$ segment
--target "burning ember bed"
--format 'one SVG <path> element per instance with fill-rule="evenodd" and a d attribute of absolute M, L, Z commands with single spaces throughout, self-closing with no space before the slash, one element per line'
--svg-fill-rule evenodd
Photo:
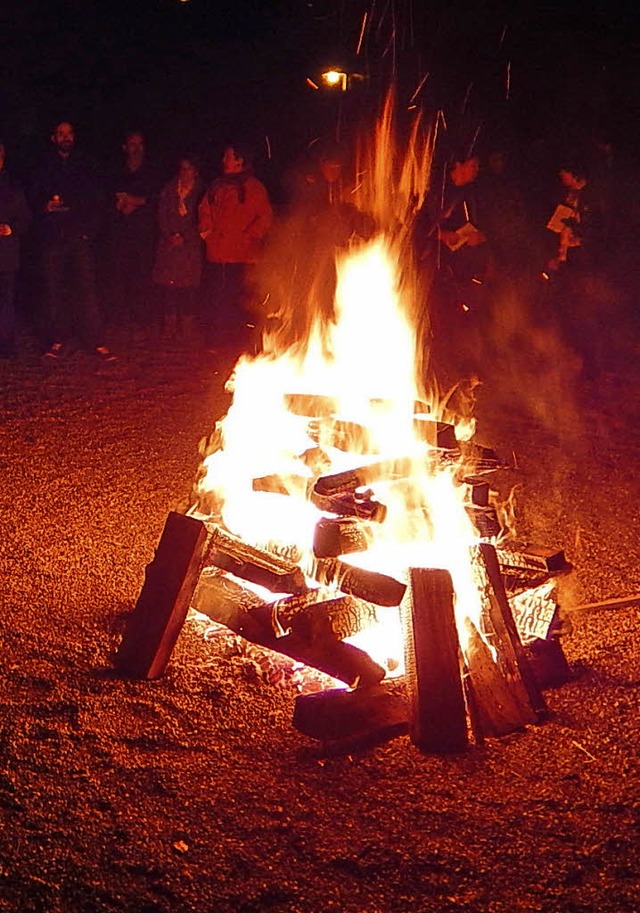
<path fill-rule="evenodd" d="M 228 383 L 233 403 L 202 448 L 203 461 L 189 515 L 170 514 L 118 654 L 118 665 L 125 674 L 154 679 L 162 674 L 190 606 L 243 638 L 322 672 L 329 687 L 297 698 L 293 725 L 316 739 L 386 738 L 406 731 L 422 752 L 452 752 L 545 718 L 544 687 L 565 680 L 567 668 L 558 640 L 558 607 L 554 594 L 554 577 L 570 570 L 562 551 L 517 543 L 507 495 L 497 490 L 514 468 L 476 440 L 473 418 L 455 412 L 452 396 L 443 396 L 425 371 L 424 328 L 416 275 L 408 252 L 411 224 L 428 184 L 430 142 L 412 135 L 400 174 L 394 174 L 392 106 L 389 101 L 378 126 L 373 150 L 360 152 L 361 185 L 356 204 L 374 216 L 379 232 L 339 254 L 334 321 L 320 320 L 318 302 L 309 301 L 304 338 L 284 343 L 291 316 L 284 308 L 265 336 L 261 355 L 240 358 Z"/>

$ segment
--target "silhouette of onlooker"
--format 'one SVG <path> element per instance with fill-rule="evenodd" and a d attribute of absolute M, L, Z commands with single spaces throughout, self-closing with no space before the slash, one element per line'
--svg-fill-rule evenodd
<path fill-rule="evenodd" d="M 12 357 L 15 353 L 16 320 L 15 311 L 15 281 L 20 262 L 21 239 L 27 229 L 30 219 L 30 213 L 26 198 L 21 187 L 6 171 L 5 164 L 6 149 L 4 141 L 0 136 L 0 358 Z"/>
<path fill-rule="evenodd" d="M 106 255 L 109 319 L 114 322 L 124 322 L 145 328 L 153 317 L 151 298 L 151 272 L 156 241 L 156 207 L 159 184 L 158 172 L 147 159 L 144 135 L 139 131 L 130 131 L 125 137 L 122 147 L 125 159 L 108 181 L 109 197 L 106 224 Z"/>
<path fill-rule="evenodd" d="M 93 244 L 100 227 L 104 208 L 104 197 L 94 164 L 75 148 L 75 130 L 71 123 L 63 121 L 55 125 L 51 138 L 54 147 L 34 174 L 31 191 L 36 242 L 39 249 L 45 309 L 43 332 L 47 350 L 44 357 L 56 360 L 65 354 L 66 346 L 73 338 L 104 360 L 113 360 L 114 356 L 104 344 L 103 329 L 96 286 Z"/>
<path fill-rule="evenodd" d="M 251 151 L 241 143 L 230 143 L 225 149 L 222 160 L 222 174 L 211 183 L 199 206 L 199 230 L 206 246 L 205 277 L 205 298 L 203 316 L 208 345 L 214 348 L 235 346 L 241 350 L 251 348 L 254 343 L 255 315 L 251 304 L 248 269 L 261 258 L 264 240 L 272 224 L 273 213 L 266 187 L 253 175 Z"/>
<path fill-rule="evenodd" d="M 196 293 L 201 281 L 203 250 L 203 243 L 198 230 L 198 207 L 205 188 L 200 178 L 198 160 L 194 156 L 186 155 L 180 159 L 177 175 L 161 190 L 158 207 L 159 238 L 152 275 L 153 281 L 162 288 L 163 296 L 162 307 L 164 334 L 171 338 L 188 338 L 192 335 L 196 311 Z"/>

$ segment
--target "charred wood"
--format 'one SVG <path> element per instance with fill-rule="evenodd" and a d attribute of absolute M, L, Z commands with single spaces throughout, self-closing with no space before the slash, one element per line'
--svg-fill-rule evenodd
<path fill-rule="evenodd" d="M 357 491 L 347 491 L 332 495 L 321 495 L 315 489 L 311 492 L 310 500 L 319 510 L 341 516 L 352 516 L 378 523 L 384 522 L 387 514 L 387 506 L 373 499 L 371 490 Z"/>
<path fill-rule="evenodd" d="M 413 421 L 413 428 L 418 439 L 426 443 L 433 448 L 450 451 L 459 451 L 459 445 L 455 433 L 455 428 L 452 424 L 439 421 L 429 417 L 421 415 L 415 415 Z"/>
<path fill-rule="evenodd" d="M 315 482 L 314 491 L 321 495 L 334 495 L 366 486 L 376 481 L 391 481 L 424 473 L 428 464 L 426 459 L 420 460 L 410 457 L 379 461 L 331 475 L 322 476 Z"/>
<path fill-rule="evenodd" d="M 533 676 L 515 624 L 502 579 L 495 548 L 487 543 L 481 543 L 478 547 L 480 562 L 486 576 L 485 597 L 489 606 L 488 618 L 492 631 L 491 643 L 495 647 L 502 670 L 524 714 L 531 717 L 530 721 L 534 722 L 547 714 L 547 707 L 542 694 Z"/>
<path fill-rule="evenodd" d="M 323 596 L 317 591 L 268 603 L 243 585 L 242 581 L 208 569 L 202 575 L 192 602 L 193 608 L 248 640 L 291 657 L 351 685 L 358 680 L 369 683 L 382 680 L 387 672 L 363 651 L 340 641 L 374 622 L 376 618 L 374 607 L 350 597 L 319 601 Z"/>
<path fill-rule="evenodd" d="M 466 668 L 472 696 L 470 709 L 477 728 L 482 736 L 497 737 L 522 729 L 534 720 L 530 712 L 523 708 L 514 696 L 500 666 L 494 658 L 489 647 L 473 624 L 467 619 L 467 643 L 465 649 Z"/>
<path fill-rule="evenodd" d="M 344 593 L 356 596 L 370 603 L 381 606 L 398 606 L 405 593 L 406 585 L 390 576 L 352 566 L 338 559 L 326 558 L 320 558 L 315 561 L 313 571 L 314 578 L 322 585 L 333 586 L 339 589 Z"/>
<path fill-rule="evenodd" d="M 365 521 L 355 517 L 321 518 L 316 525 L 314 533 L 313 550 L 315 556 L 320 558 L 337 557 L 341 555 L 364 551 L 368 548 L 373 540 L 373 533 L 371 525 Z"/>
<path fill-rule="evenodd" d="M 270 552 L 247 544 L 238 537 L 216 525 L 208 525 L 210 536 L 207 558 L 208 562 L 239 577 L 262 586 L 272 592 L 293 593 L 306 592 L 307 588 L 303 572 L 297 565 L 278 557 Z"/>
<path fill-rule="evenodd" d="M 406 665 L 408 677 L 410 738 L 423 753 L 445 754 L 460 751 L 468 744 L 467 717 L 461 676 L 458 635 L 454 613 L 454 594 L 451 576 L 446 570 L 429 568 L 411 568 L 409 572 L 409 583 L 401 608 L 405 638 Z"/>
<path fill-rule="evenodd" d="M 208 542 L 207 527 L 199 520 L 172 511 L 168 516 L 153 561 L 146 567 L 144 583 L 135 607 L 128 621 L 116 658 L 116 667 L 125 675 L 136 678 L 156 679 L 163 674 L 185 620 L 194 590 L 197 584 Z"/>
<path fill-rule="evenodd" d="M 355 739 L 369 740 L 375 736 L 380 741 L 406 734 L 408 730 L 408 707 L 406 701 L 383 685 L 379 684 L 367 687 L 359 687 L 351 691 L 334 689 L 307 695 L 301 695 L 296 698 L 293 717 L 293 728 L 312 738 L 324 741 L 348 740 L 351 745 Z"/>
<path fill-rule="evenodd" d="M 544 639 L 536 639 L 525 645 L 525 652 L 534 677 L 540 689 L 554 688 L 566 683 L 571 677 L 571 671 L 560 642 L 555 636 Z"/>

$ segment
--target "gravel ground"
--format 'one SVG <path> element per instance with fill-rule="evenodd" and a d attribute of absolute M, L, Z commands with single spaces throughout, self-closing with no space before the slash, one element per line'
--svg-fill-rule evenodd
<path fill-rule="evenodd" d="M 16 363 L 0 363 L 0 385 L 4 414 L 0 430 L 1 499 L 0 730 L 0 910 L 45 913 L 256 913 L 264 911 L 365 913 L 561 911 L 565 913 L 637 913 L 639 908 L 638 607 L 570 613 L 577 605 L 640 592 L 640 473 L 640 374 L 630 358 L 595 385 L 579 385 L 569 359 L 559 357 L 554 373 L 534 362 L 495 365 L 494 377 L 478 389 L 478 439 L 518 458 L 518 517 L 524 537 L 564 548 L 575 569 L 560 593 L 573 629 L 561 641 L 573 672 L 570 682 L 545 694 L 552 712 L 549 721 L 451 758 L 424 757 L 406 736 L 347 756 L 325 756 L 291 725 L 295 688 L 263 681 L 255 664 L 236 656 L 220 656 L 197 620 L 188 619 L 165 677 L 154 683 L 122 681 L 113 673 L 113 656 L 169 510 L 185 507 L 198 464 L 197 443 L 227 407 L 223 371 L 210 356 L 115 341 L 122 358 L 114 365 L 97 365 L 85 355 L 49 368 L 27 353 Z"/>

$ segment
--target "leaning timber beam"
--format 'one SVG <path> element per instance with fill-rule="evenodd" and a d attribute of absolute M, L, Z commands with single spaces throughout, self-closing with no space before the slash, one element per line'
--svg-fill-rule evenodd
<path fill-rule="evenodd" d="M 163 674 L 185 620 L 201 570 L 208 543 L 208 533 L 205 524 L 199 520 L 172 511 L 168 516 L 153 561 L 146 567 L 144 583 L 135 607 L 129 618 L 115 660 L 116 666 L 122 674 L 135 678 L 155 679 Z"/>
<path fill-rule="evenodd" d="M 401 607 L 404 632 L 409 701 L 409 724 L 411 741 L 424 753 L 444 754 L 462 751 L 468 743 L 467 716 L 460 666 L 459 643 L 454 611 L 454 593 L 451 577 L 447 570 L 428 568 L 411 568 L 408 575 L 409 583 Z"/>
<path fill-rule="evenodd" d="M 534 722 L 547 715 L 547 706 L 541 691 L 536 682 L 531 670 L 515 624 L 502 579 L 495 548 L 487 543 L 481 543 L 478 547 L 480 563 L 486 577 L 485 596 L 489 606 L 488 618 L 492 631 L 492 644 L 495 648 L 504 673 L 525 715 L 530 716 L 530 722 Z"/>

